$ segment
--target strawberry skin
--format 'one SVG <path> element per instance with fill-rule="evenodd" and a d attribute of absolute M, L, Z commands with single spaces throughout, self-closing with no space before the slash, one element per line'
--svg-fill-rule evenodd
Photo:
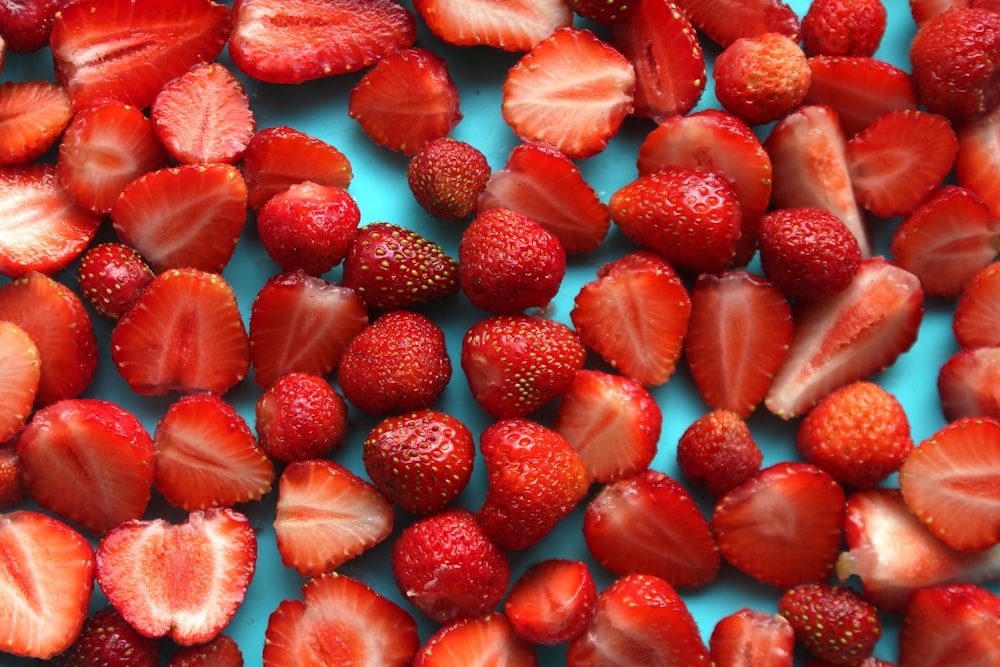
<path fill-rule="evenodd" d="M 27 332 L 12 322 L 0 321 L 0 383 L 0 442 L 7 442 L 23 428 L 33 409 L 41 376 L 41 366 L 38 348 Z"/>
<path fill-rule="evenodd" d="M 571 642 L 583 632 L 593 615 L 596 606 L 597 588 L 586 562 L 557 558 L 537 562 L 514 582 L 505 599 L 503 609 L 518 635 L 525 640 L 534 644 L 552 645 Z"/>
<path fill-rule="evenodd" d="M 1000 264 L 992 263 L 977 272 L 963 290 L 957 301 L 952 322 L 952 329 L 956 340 L 962 349 L 966 350 L 982 347 L 1000 347 L 997 324 L 1000 312 Z"/>
<path fill-rule="evenodd" d="M 718 498 L 753 478 L 760 470 L 763 459 L 762 452 L 753 437 L 745 420 L 737 413 L 723 409 L 717 409 L 699 417 L 686 428 L 678 440 L 676 453 L 677 463 L 684 478 L 695 485 L 705 487 L 713 497 Z"/>
<path fill-rule="evenodd" d="M 440 137 L 430 141 L 409 160 L 407 167 L 407 182 L 416 202 L 432 216 L 444 220 L 461 220 L 475 212 L 477 200 L 491 176 L 491 169 L 486 157 L 480 149 L 469 143 L 448 137 Z"/>
<path fill-rule="evenodd" d="M 901 628 L 899 666 L 904 667 L 927 667 L 938 664 L 946 664 L 956 667 L 971 667 L 988 663 L 1000 653 L 1000 596 L 983 587 L 968 582 L 924 588 L 914 592 L 904 610 Z"/>
<path fill-rule="evenodd" d="M 78 286 L 81 294 L 98 314 L 113 320 L 119 319 L 138 298 L 141 293 L 154 277 L 153 271 L 138 252 L 130 247 L 120 243 L 109 242 L 93 246 L 84 253 L 78 265 Z"/>
<path fill-rule="evenodd" d="M 882 635 L 882 624 L 875 606 L 868 602 L 854 589 L 833 585 L 816 583 L 797 586 L 784 592 L 778 602 L 779 613 L 788 619 L 794 630 L 796 642 L 817 657 L 833 664 L 854 665 L 870 656 Z"/>
<path fill-rule="evenodd" d="M 881 0 L 819 0 L 811 4 L 801 20 L 801 30 L 803 46 L 808 55 L 871 56 L 877 51 L 886 29 L 887 11 Z"/>
<path fill-rule="evenodd" d="M 235 640 L 230 635 L 220 634 L 208 642 L 200 644 L 179 648 L 166 663 L 164 667 L 244 667 L 244 656 Z"/>
<path fill-rule="evenodd" d="M 795 639 L 794 631 L 787 619 L 780 615 L 745 607 L 716 621 L 709 639 L 710 654 L 714 664 L 735 667 L 787 667 L 792 664 Z"/>
<path fill-rule="evenodd" d="M 538 667 L 540 663 L 533 644 L 521 638 L 506 615 L 498 611 L 475 617 L 467 618 L 439 627 L 420 649 L 414 659 L 411 667 L 450 667 L 454 665 L 495 665 L 508 664 L 526 667 Z"/>

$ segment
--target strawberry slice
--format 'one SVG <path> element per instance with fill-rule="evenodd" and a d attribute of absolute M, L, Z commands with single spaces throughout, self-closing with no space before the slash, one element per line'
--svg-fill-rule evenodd
<path fill-rule="evenodd" d="M 1000 264 L 993 262 L 979 271 L 965 287 L 956 304 L 952 321 L 952 327 L 956 340 L 963 349 L 970 349 L 980 347 L 1000 347 L 1000 270 Z"/>
<path fill-rule="evenodd" d="M 565 27 L 557 30 L 521 58 L 509 71 L 503 85 L 501 111 L 504 120 L 522 140 L 547 142 L 572 159 L 588 158 L 602 151 L 610 138 L 617 133 L 624 119 L 633 109 L 633 97 L 636 81 L 634 67 L 620 52 L 588 30 L 574 27 Z"/>
<path fill-rule="evenodd" d="M 26 331 L 12 322 L 0 321 L 0 442 L 7 442 L 23 428 L 33 408 L 41 377 L 41 369 L 39 349 Z"/>
<path fill-rule="evenodd" d="M 0 165 L 26 164 L 41 156 L 54 145 L 72 118 L 70 99 L 64 88 L 57 84 L 45 81 L 34 81 L 18 82 L 8 81 L 0 85 Z"/>
<path fill-rule="evenodd" d="M 955 160 L 955 176 L 958 184 L 969 188 L 985 201 L 996 216 L 1000 216 L 1000 109 L 991 113 L 963 124 L 957 129 L 958 149 Z"/>
<path fill-rule="evenodd" d="M 198 63 L 211 61 L 222 52 L 230 31 L 230 8 L 208 0 L 180 0 L 167 4 L 154 0 L 138 0 L 124 4 L 115 0 L 96 0 L 88 3 L 70 3 L 56 15 L 50 38 L 56 77 L 66 87 L 75 108 L 80 109 L 106 99 L 115 99 L 142 109 L 150 105 L 161 87 Z"/>
<path fill-rule="evenodd" d="M 932 587 L 914 592 L 904 609 L 899 642 L 900 650 L 899 664 L 909 667 L 930 667 L 947 663 L 950 667 L 976 667 L 995 658 L 1000 652 L 1000 596 L 984 587 L 968 583 L 958 583 Z"/>
<path fill-rule="evenodd" d="M 93 547 L 80 533 L 51 516 L 29 510 L 16 510 L 0 516 L 0 552 L 5 553 L 0 565 L 0 588 L 5 602 L 0 608 L 0 644 L 5 652 L 20 656 L 47 659 L 69 648 L 83 627 L 92 593 L 95 564 Z"/>
<path fill-rule="evenodd" d="M 554 558 L 537 562 L 515 581 L 508 592 L 503 609 L 519 637 L 534 644 L 553 645 L 571 642 L 584 631 L 595 610 L 597 593 L 596 585 L 587 564 L 582 561 Z"/>
<path fill-rule="evenodd" d="M 511 52 L 528 51 L 559 28 L 571 25 L 574 17 L 568 3 L 561 0 L 514 0 L 498 4 L 492 0 L 415 0 L 413 4 L 420 17 L 435 36 L 447 43 L 458 46 L 476 46 L 483 45 Z"/>
<path fill-rule="evenodd" d="M 938 371 L 937 388 L 941 403 L 941 408 L 947 420 L 952 421 L 967 417 L 979 416 L 1000 419 L 1000 347 L 990 346 L 962 350 L 950 356 Z"/>
<path fill-rule="evenodd" d="M 939 14 L 954 6 L 967 6 L 970 0 L 909 0 L 909 6 L 911 15 L 918 28 L 922 26 L 930 20 Z"/>
<path fill-rule="evenodd" d="M 677 5 L 687 14 L 695 28 L 719 45 L 726 47 L 740 37 L 752 37 L 763 33 L 772 32 L 783 34 L 790 37 L 798 37 L 800 28 L 798 15 L 788 4 L 779 0 L 677 0 Z"/>
<path fill-rule="evenodd" d="M 534 667 L 539 664 L 534 646 L 519 636 L 511 622 L 503 613 L 495 612 L 464 619 L 440 627 L 419 650 L 414 659 L 411 667 L 450 667 L 454 665 L 464 665 L 470 667 L 488 667 L 494 665 L 522 665 L 526 667 Z"/>
<path fill-rule="evenodd" d="M 354 665 L 358 667 L 409 667 L 419 648 L 419 636 L 414 618 L 401 607 L 360 581 L 337 573 L 325 573 L 306 582 L 302 588 L 302 600 L 283 600 L 268 618 L 262 660 L 271 667 L 322 667 L 328 665 Z"/>
<path fill-rule="evenodd" d="M 505 208 L 519 212 L 533 219 L 555 235 L 567 253 L 589 252 L 602 244 L 610 228 L 610 214 L 608 208 L 572 160 L 553 147 L 536 142 L 518 144 L 510 153 L 504 168 L 493 172 L 477 200 L 476 209 L 478 213 L 497 208 Z"/>
<path fill-rule="evenodd" d="M 172 390 L 184 393 L 211 392 L 222 395 L 246 376 L 249 364 L 249 345 L 247 332 L 232 289 L 222 276 L 194 269 L 169 269 L 152 280 L 134 306 L 121 317 L 111 333 L 111 359 L 118 371 L 135 392 L 146 395 L 164 394 Z"/>
<path fill-rule="evenodd" d="M 179 648 L 165 663 L 165 667 L 243 667 L 245 663 L 243 654 L 239 646 L 231 636 L 224 634 L 220 634 L 208 642 Z"/>
<path fill-rule="evenodd" d="M 711 632 L 709 642 L 710 654 L 714 664 L 732 667 L 787 667 L 792 664 L 795 636 L 791 623 L 783 616 L 749 608 L 743 608 L 719 619 Z"/>
<path fill-rule="evenodd" d="M 800 415 L 830 392 L 853 381 L 864 379 L 888 367 L 914 343 L 923 315 L 923 291 L 917 277 L 879 257 L 862 262 L 851 284 L 834 296 L 798 304 L 793 313 L 793 335 L 786 359 L 776 373 L 764 401 L 771 412 L 785 419 Z"/>

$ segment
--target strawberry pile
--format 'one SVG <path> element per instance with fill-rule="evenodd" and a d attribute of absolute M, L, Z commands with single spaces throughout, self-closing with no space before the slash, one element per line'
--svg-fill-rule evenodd
<path fill-rule="evenodd" d="M 3 664 L 110 665 L 393 665 L 878 666 L 1000 665 L 1000 23 L 997 0 L 681 0 L 326 0 L 0 0 L 0 624 Z"/>

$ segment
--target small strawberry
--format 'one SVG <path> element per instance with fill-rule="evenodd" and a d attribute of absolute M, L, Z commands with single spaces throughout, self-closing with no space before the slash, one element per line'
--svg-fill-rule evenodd
<path fill-rule="evenodd" d="M 836 665 L 854 665 L 870 656 L 882 635 L 882 625 L 875 606 L 863 599 L 861 595 L 850 588 L 820 583 L 798 585 L 784 592 L 778 602 L 779 613 L 789 621 L 793 627 L 797 644 L 803 647 L 816 657 Z"/>
<path fill-rule="evenodd" d="M 2 0 L 0 4 L 0 34 L 10 51 L 18 53 L 26 53 L 38 51 L 47 46 L 56 14 L 60 9 L 69 4 L 71 0 L 35 0 L 27 3 L 20 0 Z"/>
<path fill-rule="evenodd" d="M 0 321 L 0 397 L 0 443 L 7 442 L 21 431 L 31 415 L 34 405 L 41 377 L 41 366 L 39 349 L 30 336 L 24 329 L 12 322 Z"/>
<path fill-rule="evenodd" d="M 1000 652 L 1000 596 L 984 587 L 969 583 L 959 583 L 925 588 L 914 592 L 903 611 L 899 643 L 900 648 L 899 665 L 907 667 L 928 667 L 939 664 L 947 664 L 951 667 L 970 667 L 994 660 Z"/>
<path fill-rule="evenodd" d="M 243 654 L 239 646 L 231 636 L 224 634 L 220 634 L 208 642 L 179 648 L 165 663 L 165 667 L 244 667 L 244 662 Z"/>
<path fill-rule="evenodd" d="M 710 412 L 698 418 L 685 429 L 677 443 L 676 457 L 681 473 L 689 482 L 706 488 L 712 496 L 718 498 L 746 482 L 759 472 L 763 460 L 763 456 L 744 419 L 736 413 L 723 409 Z"/>
<path fill-rule="evenodd" d="M 299 372 L 291 372 L 280 377 L 258 398 L 255 408 L 255 428 L 260 445 L 270 458 L 285 463 L 298 460 L 321 458 L 335 450 L 346 437 L 348 428 L 347 419 L 347 405 L 343 397 L 322 377 Z"/>
<path fill-rule="evenodd" d="M 407 167 L 407 181 L 414 198 L 420 206 L 432 216 L 447 221 L 463 220 L 475 212 L 477 199 L 490 178 L 491 170 L 487 159 L 481 150 L 469 143 L 448 137 L 440 137 L 430 141 L 409 160 Z"/>
<path fill-rule="evenodd" d="M 887 12 L 882 0 L 817 0 L 812 2 L 801 20 L 801 37 L 804 51 L 810 56 L 822 55 L 843 56 L 873 56 L 880 45 L 886 29 Z"/>
<path fill-rule="evenodd" d="M 519 636 L 510 620 L 503 613 L 493 612 L 476 617 L 467 618 L 439 627 L 420 649 L 414 659 L 411 667 L 450 667 L 454 665 L 495 665 L 508 664 L 535 667 L 539 664 L 534 645 Z"/>
<path fill-rule="evenodd" d="M 126 622 L 119 612 L 113 606 L 107 606 L 98 610 L 86 619 L 80 634 L 69 648 L 52 659 L 52 667 L 160 667 L 160 651 L 156 640 L 142 635 Z"/>
<path fill-rule="evenodd" d="M 997 381 L 1000 373 L 1000 346 L 990 346 L 961 350 L 948 357 L 939 370 L 937 381 L 937 388 L 942 410 L 946 419 L 952 421 L 965 417 L 988 417 L 1000 420 L 1000 405 L 997 392 L 1000 386 Z"/>
<path fill-rule="evenodd" d="M 719 619 L 713 627 L 709 640 L 710 655 L 714 664 L 730 667 L 787 667 L 792 664 L 795 636 L 791 624 L 781 614 L 769 614 L 763 611 L 744 607 Z"/>
<path fill-rule="evenodd" d="M 537 562 L 531 566 L 514 582 L 506 596 L 503 609 L 518 635 L 531 644 L 553 645 L 570 642 L 580 635 L 586 628 L 595 611 L 597 592 L 596 585 L 587 564 L 583 561 L 554 558 Z"/>
<path fill-rule="evenodd" d="M 962 291 L 956 303 L 952 320 L 952 329 L 956 340 L 962 349 L 971 349 L 981 347 L 1000 347 L 1000 280 L 1000 264 L 994 262 L 979 270 Z"/>
<path fill-rule="evenodd" d="M 569 0 L 569 5 L 577 15 L 601 24 L 610 25 L 627 20 L 638 12 L 642 4 L 641 0 L 619 0 L 610 3 L 605 0 Z"/>
<path fill-rule="evenodd" d="M 106 242 L 92 247 L 83 254 L 77 269 L 79 291 L 96 312 L 102 316 L 116 321 L 131 307 L 154 277 L 153 271 L 139 253 L 130 247 L 120 243 Z"/>
<path fill-rule="evenodd" d="M 40 157 L 55 144 L 72 119 L 72 111 L 69 97 L 64 88 L 58 84 L 46 81 L 34 81 L 20 82 L 8 81 L 0 85 L 0 115 L 3 119 L 3 127 L 0 133 L 0 164 L 4 165 L 29 163 Z M 0 13 L 8 6 L 0 3 Z"/>
<path fill-rule="evenodd" d="M 696 29 L 720 46 L 725 47 L 741 37 L 750 37 L 769 32 L 776 32 L 795 38 L 800 32 L 800 23 L 798 14 L 788 3 L 781 0 L 680 0 L 677 4 L 690 18 Z"/>

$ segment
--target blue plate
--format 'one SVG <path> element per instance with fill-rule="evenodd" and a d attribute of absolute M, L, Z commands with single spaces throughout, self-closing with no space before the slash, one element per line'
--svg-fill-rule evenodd
<path fill-rule="evenodd" d="M 462 223 L 446 223 L 429 217 L 414 201 L 405 180 L 406 158 L 374 145 L 347 113 L 348 96 L 360 74 L 352 74 L 291 86 L 269 85 L 244 78 L 260 128 L 288 124 L 338 147 L 351 161 L 355 176 L 350 188 L 362 211 L 362 222 L 389 221 L 416 229 L 456 256 Z M 482 47 L 457 49 L 434 38 L 421 23 L 418 43 L 445 57 L 461 93 L 461 110 L 464 116 L 451 135 L 481 148 L 494 169 L 502 168 L 517 139 L 500 117 L 501 86 L 506 73 L 520 56 Z M 930 299 L 917 343 L 890 368 L 873 379 L 900 399 L 910 416 L 914 441 L 920 442 L 945 425 L 935 385 L 938 368 L 958 349 L 950 328 L 953 301 Z M 274 492 L 265 500 L 242 507 L 257 529 L 260 538 L 257 572 L 245 601 L 226 630 L 240 644 L 248 666 L 260 665 L 267 618 L 283 598 L 298 598 L 304 578 L 282 565 L 276 549 L 273 528 Z M 725 565 L 718 579 L 702 589 L 682 592 L 707 641 L 717 620 L 745 606 L 774 613 L 779 592 Z M 676 442 L 687 426 L 708 410 L 683 364 L 667 384 L 651 390 L 663 409 L 664 425 L 654 468 L 679 477 L 675 456 Z M 615 190 L 635 178 L 638 146 L 654 125 L 631 118 L 603 153 L 578 163 L 584 175 L 605 202 Z M 98 374 L 84 396 L 111 399 L 133 411 L 151 432 L 175 396 L 147 399 L 132 393 L 111 364 L 108 349 L 111 322 L 93 315 L 102 355 Z M 541 559 L 554 556 L 588 561 L 601 589 L 615 578 L 592 560 L 581 537 L 582 505 L 536 547 L 511 554 L 513 578 Z M 257 291 L 278 269 L 261 247 L 250 222 L 224 275 L 233 286 L 246 321 Z M 568 324 L 573 299 L 582 285 L 594 278 L 597 267 L 633 249 L 614 229 L 598 251 L 570 257 L 567 275 L 548 316 Z M 405 602 L 392 580 L 389 562 L 391 539 L 341 567 L 339 572 L 362 580 L 411 611 L 420 624 L 421 639 L 426 639 L 436 627 Z M 760 409 L 750 420 L 751 431 L 765 454 L 765 465 L 795 458 L 795 423 L 786 423 Z M 908 69 L 908 46 L 916 30 L 905 2 L 888 0 L 888 27 L 877 57 Z M 470 325 L 484 316 L 458 295 L 423 308 L 444 327 L 453 361 L 457 361 L 463 335 Z M 436 407 L 461 419 L 477 434 L 491 421 L 473 402 L 457 363 L 455 377 Z M 51 79 L 51 55 L 45 51 L 33 55 L 9 54 L 2 80 Z M 350 436 L 332 458 L 364 476 L 359 446 L 375 422 L 352 408 Z M 226 395 L 251 425 L 259 389 L 248 379 Z M 900 617 L 886 615 L 884 635 L 875 656 L 895 661 Z M 480 506 L 486 485 L 481 464 L 457 503 L 475 510 Z M 565 647 L 538 649 L 542 665 L 563 664 Z M 877 252 L 887 253 L 892 227 L 888 223 L 873 230 Z M 698 108 L 719 107 L 709 84 Z M 149 515 L 178 515 L 156 499 Z M 75 288 L 75 265 L 55 277 Z M 801 17 L 809 7 L 807 0 L 790 0 Z M 1 662 L 19 667 L 34 663 L 6 656 Z M 712 510 L 708 496 L 698 495 L 706 514 Z M 105 224 L 100 240 L 114 240 L 109 225 Z M 106 603 L 98 591 L 92 605 L 95 610 Z M 706 42 L 706 55 L 711 59 L 719 48 Z M 552 418 L 549 408 L 535 416 L 544 422 Z M 339 268 L 325 277 L 339 281 Z M 578 19 L 577 26 L 595 27 Z M 226 54 L 219 60 L 232 66 Z"/>

